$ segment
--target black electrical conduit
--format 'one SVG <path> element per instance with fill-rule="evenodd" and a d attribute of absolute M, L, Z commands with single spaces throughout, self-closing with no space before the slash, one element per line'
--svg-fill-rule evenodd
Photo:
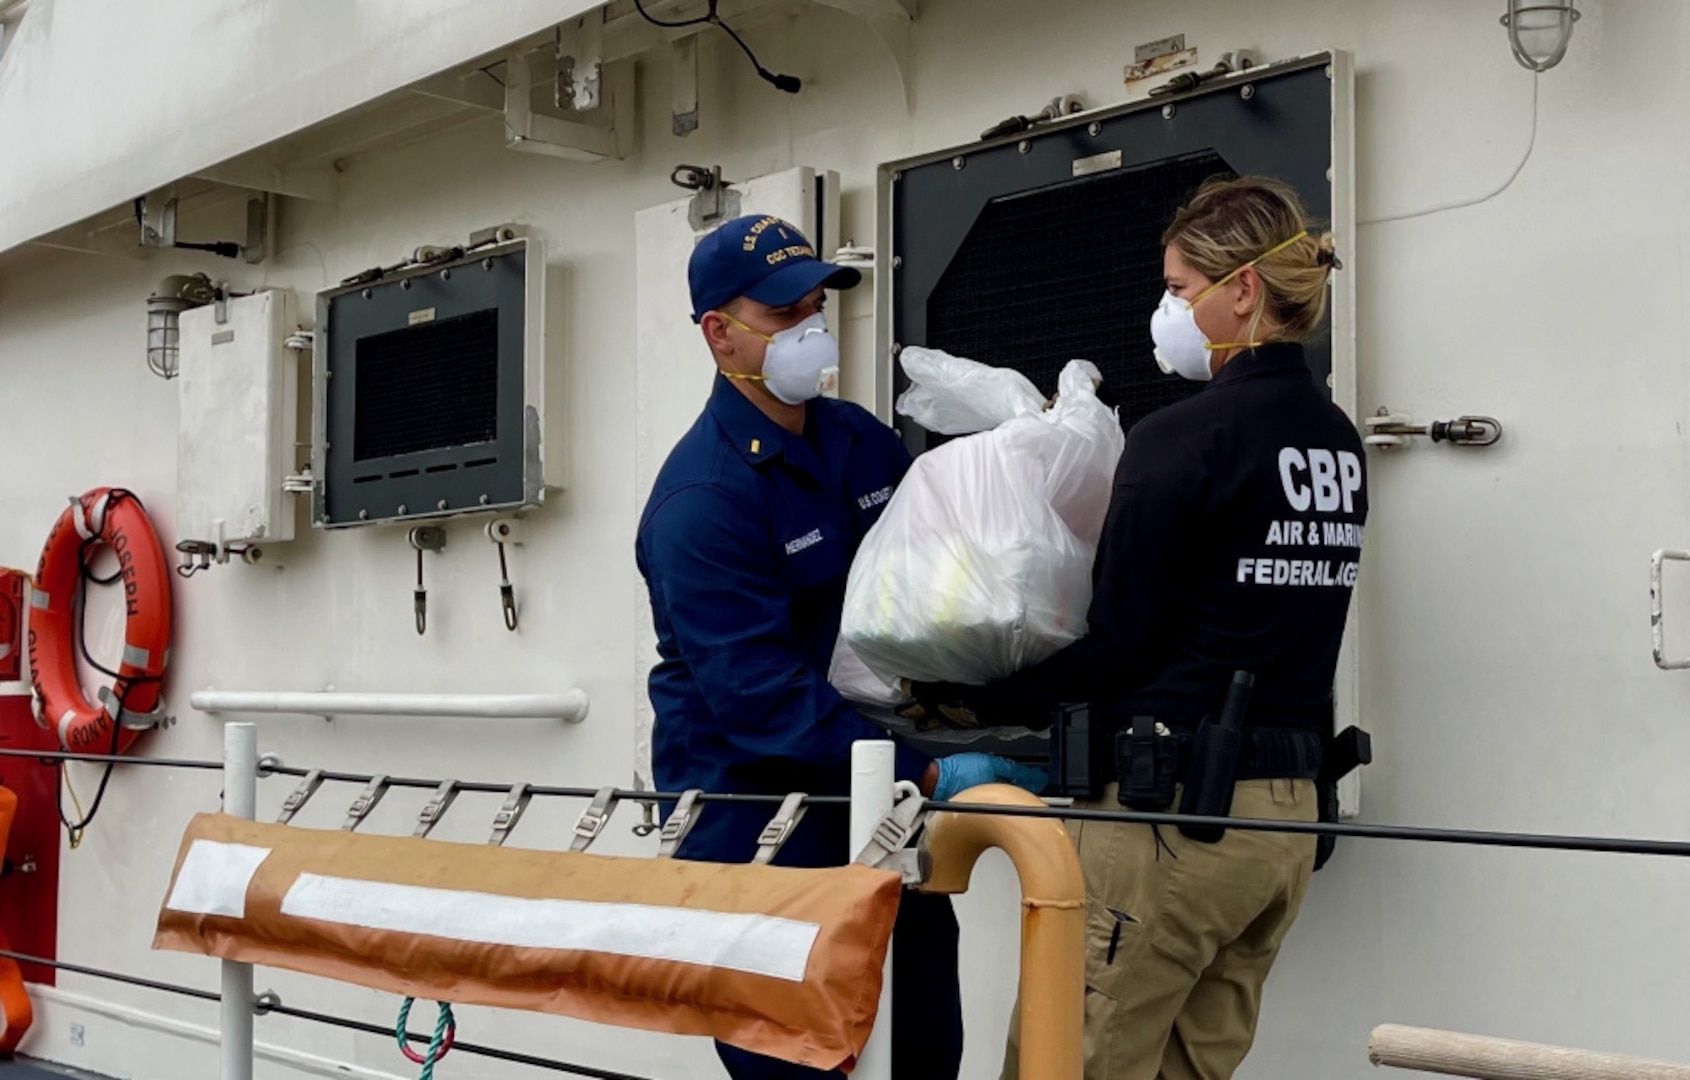
<path fill-rule="evenodd" d="M 1057 807 L 1024 807 L 931 801 L 926 804 L 928 810 L 1005 816 L 1174 826 L 1195 825 L 1251 831 L 1324 836 L 1400 840 L 1473 846 L 1574 851 L 1601 853 L 1690 857 L 1690 841 L 1638 839 L 1432 828 L 1413 826 L 1310 822 Z M 0 749 L 0 757 L 221 770 L 222 762 Z M 744 794 L 702 794 L 699 802 L 780 805 L 785 796 Z M 527 791 L 536 796 L 592 799 L 599 793 L 596 788 L 531 785 Z M 616 790 L 618 800 L 649 804 L 677 802 L 681 793 Z M 387 777 L 389 787 L 435 790 L 443 782 L 435 779 Z M 513 785 L 482 782 L 457 782 L 458 791 L 507 794 Z M 321 771 L 322 780 L 366 785 L 375 778 L 368 774 Z M 303 777 L 313 770 L 277 764 L 261 765 L 258 774 Z M 851 801 L 846 796 L 808 796 L 805 805 L 845 806 Z"/>
<path fill-rule="evenodd" d="M 0 949 L 0 958 L 47 967 L 68 972 L 211 1002 L 221 1002 L 219 993 L 124 974 Z M 519 1053 L 458 1040 L 453 1043 L 453 1051 L 599 1080 L 650 1080 L 644 1077 Z M 393 1039 L 395 1034 L 393 1028 L 296 1008 L 279 1003 L 254 1001 L 254 1012 L 259 1015 L 276 1014 Z M 428 1045 L 433 1034 L 406 1032 L 408 1041 Z"/>

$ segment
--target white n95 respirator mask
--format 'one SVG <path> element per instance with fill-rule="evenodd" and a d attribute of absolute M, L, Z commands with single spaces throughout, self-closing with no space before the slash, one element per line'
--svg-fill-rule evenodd
<path fill-rule="evenodd" d="M 1150 330 L 1154 346 L 1154 358 L 1164 374 L 1176 374 L 1193 381 L 1207 381 L 1211 379 L 1210 355 L 1214 347 L 1196 322 L 1193 304 L 1166 291 L 1151 318 Z"/>
<path fill-rule="evenodd" d="M 771 394 L 783 403 L 795 405 L 835 391 L 838 383 L 839 361 L 839 345 L 828 329 L 824 313 L 818 312 L 803 321 L 772 336 L 764 334 L 722 312 L 724 318 L 769 343 L 764 358 L 762 374 L 723 373 L 728 377 L 763 382 Z"/>
<path fill-rule="evenodd" d="M 1189 302 L 1176 297 L 1166 290 L 1150 321 L 1155 361 L 1164 373 L 1175 374 L 1194 381 L 1209 381 L 1213 375 L 1210 363 L 1211 353 L 1236 348 L 1254 348 L 1264 343 L 1259 341 L 1212 343 L 1196 323 L 1195 305 L 1241 273 L 1304 238 L 1308 232 L 1302 230 L 1253 259 L 1240 265 L 1202 290 Z"/>

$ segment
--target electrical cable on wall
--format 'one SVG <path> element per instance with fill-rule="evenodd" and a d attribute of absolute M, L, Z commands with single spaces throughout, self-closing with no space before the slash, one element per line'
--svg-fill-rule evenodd
<path fill-rule="evenodd" d="M 762 65 L 753 51 L 738 33 L 721 19 L 718 13 L 719 0 L 709 0 L 707 13 L 699 17 L 683 20 L 662 20 L 650 14 L 646 9 L 642 0 L 635 0 L 635 8 L 645 20 L 658 27 L 674 29 L 703 25 L 713 25 L 724 31 L 746 55 L 760 77 L 782 91 L 795 94 L 801 91 L 802 81 L 796 76 L 771 72 Z"/>
<path fill-rule="evenodd" d="M 226 258 L 239 258 L 242 252 L 241 245 L 234 242 L 198 242 L 174 241 L 166 246 L 182 250 L 202 251 Z M 135 198 L 133 205 L 136 223 L 142 228 L 144 235 L 147 229 L 146 210 L 146 197 Z"/>
<path fill-rule="evenodd" d="M 1358 227 L 1430 216 L 1446 211 L 1478 205 L 1493 199 L 1508 189 L 1520 174 L 1531 157 L 1535 146 L 1538 116 L 1539 77 L 1534 71 L 1530 127 L 1528 142 L 1522 157 L 1500 186 L 1478 197 L 1449 201 L 1414 210 L 1373 217 L 1357 221 Z"/>

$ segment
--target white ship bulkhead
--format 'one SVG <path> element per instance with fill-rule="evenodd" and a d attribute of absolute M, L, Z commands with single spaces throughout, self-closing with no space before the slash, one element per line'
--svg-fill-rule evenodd
<path fill-rule="evenodd" d="M 1139 0 L 923 0 L 905 41 L 860 16 L 897 3 L 723 4 L 767 67 L 805 80 L 796 97 L 768 86 L 718 30 L 697 36 L 698 130 L 678 137 L 670 116 L 681 50 L 612 10 L 637 64 L 637 116 L 623 160 L 577 161 L 508 149 L 500 111 L 441 100 L 435 76 L 502 64 L 507 49 L 581 13 L 579 2 L 428 0 L 399 3 L 31 0 L 0 52 L 0 565 L 31 567 L 67 496 L 112 483 L 143 497 L 168 547 L 177 541 L 178 388 L 146 367 L 146 298 L 165 274 L 206 272 L 238 289 L 291 289 L 307 323 L 317 294 L 356 272 L 511 221 L 545 239 L 544 370 L 560 481 L 507 552 L 522 625 L 503 627 L 496 552 L 475 517 L 444 521 L 448 546 L 428 556 L 429 629 L 413 626 L 414 555 L 400 526 L 314 530 L 300 503 L 297 536 L 256 567 L 235 560 L 175 582 L 177 625 L 167 701 L 178 723 L 141 744 L 144 754 L 219 759 L 225 720 L 189 706 L 194 690 L 587 694 L 585 720 L 269 715 L 258 718 L 261 749 L 298 766 L 594 787 L 633 780 L 651 629 L 632 538 L 655 468 L 708 387 L 708 352 L 683 335 L 665 364 L 640 344 L 655 277 L 642 275 L 639 212 L 689 197 L 670 182 L 677 165 L 716 166 L 740 184 L 805 166 L 840 176 L 836 243 L 884 244 L 877 204 L 880 165 L 968 144 L 995 123 L 1069 93 L 1098 109 L 1144 95 L 1122 79 L 1137 44 L 1183 33 L 1201 68 L 1240 48 L 1272 61 L 1334 49 L 1353 57 L 1355 234 L 1340 254 L 1355 291 L 1354 403 L 1359 418 L 1384 408 L 1422 422 L 1479 413 L 1500 419 L 1507 437 L 1485 450 L 1429 443 L 1370 453 L 1371 502 L 1355 622 L 1355 719 L 1374 733 L 1376 760 L 1361 779 L 1361 821 L 1678 839 L 1690 829 L 1690 674 L 1659 670 L 1650 655 L 1650 553 L 1690 542 L 1690 347 L 1685 344 L 1690 5 L 1677 0 L 1588 0 L 1564 62 L 1536 77 L 1510 58 L 1498 1 L 1304 0 L 1199 5 Z M 1689 865 L 1670 859 L 1345 840 L 1313 890 L 1269 982 L 1257 1044 L 1240 1077 L 1368 1078 L 1367 1032 L 1392 1021 L 1690 1061 L 1690 1033 L 1677 1017 L 1690 991 Z M 59 953 L 63 959 L 215 989 L 212 961 L 148 948 L 184 823 L 217 803 L 216 775 L 119 768 L 95 827 L 61 862 Z M 138 1080 L 214 1075 L 216 1006 L 67 974 L 39 993 L 32 1055 Z M 1014 993 L 1019 896 L 1007 861 L 994 856 L 961 899 L 968 1080 L 996 1077 Z M 719 1075 L 709 1043 L 468 1007 L 457 1016 L 464 1039 L 658 1077 Z M 272 1017 L 257 1021 L 260 1077 L 409 1075 L 392 1041 Z M 178 186 L 181 239 L 243 236 L 246 188 L 276 191 L 270 258 L 254 264 L 188 251 L 138 252 L 131 200 Z M 888 413 L 872 284 L 835 300 L 844 395 Z M 258 982 L 291 1004 L 387 1024 L 396 1002 L 352 986 L 260 968 Z M 563 848 L 580 806 L 535 801 L 512 843 Z M 1669 655 L 1690 654 L 1690 574 L 1668 565 L 1664 617 Z M 464 795 L 435 837 L 481 842 L 499 797 Z M 362 828 L 409 835 L 421 800 L 395 795 Z M 650 854 L 625 805 L 594 851 Z M 318 795 L 296 823 L 335 828 L 355 790 Z M 88 623 L 97 652 L 120 641 L 121 609 L 102 596 Z M 458 1060 L 442 1076 L 525 1077 L 523 1067 Z M 272 821 L 291 781 L 262 784 L 257 817 Z M 70 768 L 85 798 L 99 770 Z"/>

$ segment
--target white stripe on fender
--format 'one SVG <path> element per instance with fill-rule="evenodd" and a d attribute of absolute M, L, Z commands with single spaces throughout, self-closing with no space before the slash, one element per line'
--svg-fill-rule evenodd
<path fill-rule="evenodd" d="M 371 929 L 401 932 L 492 945 L 581 951 L 702 965 L 801 983 L 820 925 L 765 915 L 728 913 L 641 904 L 519 898 L 476 892 L 367 881 L 302 873 L 283 899 L 281 911 L 285 915 Z"/>
<path fill-rule="evenodd" d="M 244 917 L 247 890 L 258 868 L 271 853 L 271 849 L 239 844 L 196 839 L 188 852 L 166 905 L 169 908 L 194 914 Z"/>

